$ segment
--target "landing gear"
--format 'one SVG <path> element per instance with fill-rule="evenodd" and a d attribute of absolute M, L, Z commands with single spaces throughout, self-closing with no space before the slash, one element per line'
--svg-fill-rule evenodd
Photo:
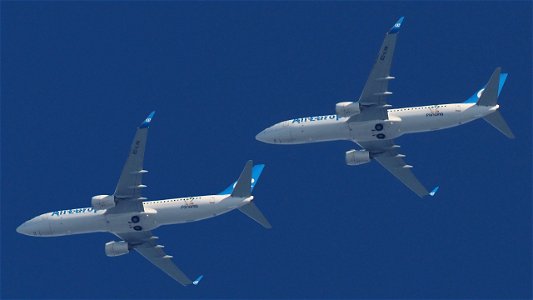
<path fill-rule="evenodd" d="M 375 125 L 375 130 L 378 131 L 382 131 L 383 129 L 383 124 L 378 123 L 378 124 Z"/>
<path fill-rule="evenodd" d="M 381 134 L 377 134 L 376 137 L 379 139 L 384 139 L 386 136 L 384 134 L 380 133 Z"/>
<path fill-rule="evenodd" d="M 137 225 L 138 226 L 134 226 L 133 229 L 137 231 L 142 231 L 142 227 Z"/>
<path fill-rule="evenodd" d="M 132 215 L 131 220 L 133 223 L 138 223 L 140 220 L 139 216 L 133 216 Z"/>

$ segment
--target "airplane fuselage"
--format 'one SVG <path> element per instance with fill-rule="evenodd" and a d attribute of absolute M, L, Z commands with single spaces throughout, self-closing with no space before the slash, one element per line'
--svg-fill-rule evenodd
<path fill-rule="evenodd" d="M 349 121 L 350 117 L 341 117 L 334 115 L 298 118 L 277 123 L 258 134 L 256 138 L 261 141 L 273 144 L 297 144 L 343 140 L 348 140 L 359 142 L 389 139 L 393 139 L 405 134 L 433 131 L 458 126 L 485 116 L 498 109 L 498 105 L 492 107 L 480 106 L 470 103 L 452 103 L 426 106 L 388 109 L 388 120 Z M 382 129 L 377 131 L 376 124 L 382 124 Z"/>
<path fill-rule="evenodd" d="M 22 224 L 16 231 L 32 236 L 48 237 L 99 232 L 121 233 L 151 230 L 163 225 L 167 225 L 192 222 L 214 217 L 240 207 L 250 202 L 254 197 L 236 198 L 229 195 L 210 195 L 193 197 L 177 198 L 143 202 L 144 212 L 120 213 L 107 214 L 107 210 L 96 210 L 91 207 L 55 211 L 42 214 Z M 138 215 L 138 222 L 134 223 L 131 218 Z"/>

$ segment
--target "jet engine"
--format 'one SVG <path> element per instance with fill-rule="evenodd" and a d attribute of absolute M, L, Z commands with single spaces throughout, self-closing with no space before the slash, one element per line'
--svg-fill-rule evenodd
<path fill-rule="evenodd" d="M 361 111 L 359 102 L 340 102 L 336 104 L 336 114 L 340 117 L 349 117 L 354 115 L 358 115 Z"/>
<path fill-rule="evenodd" d="M 96 210 L 108 209 L 109 208 L 115 207 L 116 203 L 115 202 L 114 196 L 110 195 L 99 195 L 92 197 L 91 202 L 92 207 Z"/>
<path fill-rule="evenodd" d="M 367 163 L 371 161 L 370 153 L 368 151 L 364 150 L 357 150 L 353 149 L 346 152 L 345 161 L 346 159 L 346 164 L 352 166 L 359 165 Z"/>
<path fill-rule="evenodd" d="M 127 242 L 123 241 L 115 242 L 117 241 L 110 241 L 105 244 L 105 252 L 108 257 L 113 257 L 122 255 L 130 253 L 129 252 L 129 246 Z"/>

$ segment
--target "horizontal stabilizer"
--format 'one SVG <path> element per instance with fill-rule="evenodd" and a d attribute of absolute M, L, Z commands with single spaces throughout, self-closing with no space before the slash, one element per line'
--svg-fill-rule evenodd
<path fill-rule="evenodd" d="M 502 116 L 499 111 L 496 111 L 484 117 L 484 120 L 510 139 L 514 139 L 515 137 L 508 125 Z"/>
<path fill-rule="evenodd" d="M 253 202 L 252 202 L 240 207 L 239 210 L 246 215 L 261 225 L 265 228 L 269 229 L 273 227 L 271 225 L 269 222 L 266 218 Z"/>

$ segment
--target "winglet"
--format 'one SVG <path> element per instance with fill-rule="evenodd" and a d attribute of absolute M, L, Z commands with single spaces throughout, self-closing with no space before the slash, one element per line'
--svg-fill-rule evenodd
<path fill-rule="evenodd" d="M 152 111 L 143 122 L 140 126 L 139 128 L 148 128 L 151 121 L 155 114 L 155 111 Z"/>
<path fill-rule="evenodd" d="M 193 281 L 193 285 L 198 285 L 201 280 L 203 279 L 203 275 L 200 275 L 197 279 Z"/>
<path fill-rule="evenodd" d="M 403 16 L 398 19 L 398 20 L 389 31 L 388 33 L 390 34 L 394 34 L 398 32 L 401 26 L 404 19 L 404 17 Z"/>
<path fill-rule="evenodd" d="M 428 194 L 433 197 L 437 192 L 439 188 L 439 186 L 437 186 Z"/>

